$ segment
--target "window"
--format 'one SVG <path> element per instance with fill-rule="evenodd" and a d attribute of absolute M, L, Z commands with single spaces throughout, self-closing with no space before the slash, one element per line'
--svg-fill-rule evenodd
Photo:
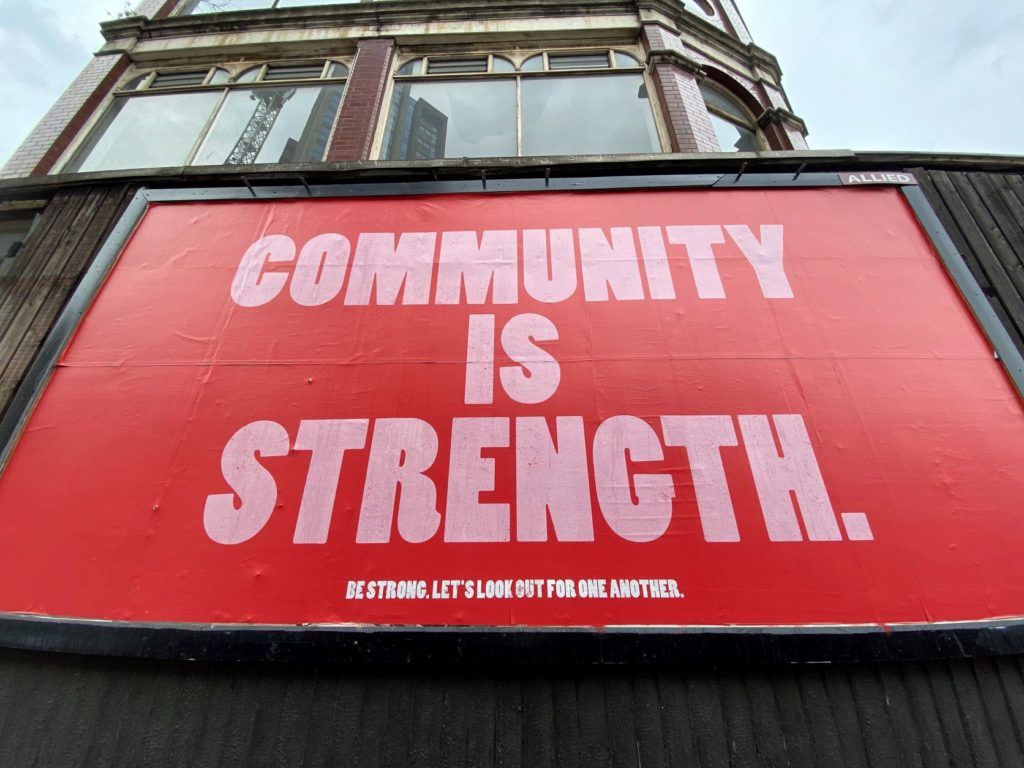
<path fill-rule="evenodd" d="M 527 58 L 517 67 L 510 58 L 495 55 L 453 58 L 420 58 L 404 63 L 397 71 L 380 157 L 390 160 L 422 160 L 438 158 L 641 153 L 660 152 L 662 148 L 642 64 L 631 55 L 615 50 L 538 53 Z"/>
<path fill-rule="evenodd" d="M 3 277 L 6 271 L 6 265 L 17 256 L 31 231 L 37 218 L 34 212 L 30 213 L 0 214 L 0 277 Z"/>
<path fill-rule="evenodd" d="M 194 0 L 181 11 L 181 15 L 217 13 L 236 11 L 303 7 L 312 6 L 327 6 L 343 4 L 354 4 L 364 2 L 373 2 L 377 0 Z"/>
<path fill-rule="evenodd" d="M 245 165 L 257 163 L 298 163 L 322 161 L 340 104 L 348 71 L 342 63 L 321 61 L 316 63 L 268 64 L 250 68 L 232 79 L 224 69 L 159 72 L 131 79 L 121 90 L 85 144 L 78 151 L 66 170 L 80 172 L 193 165 Z"/>
<path fill-rule="evenodd" d="M 721 150 L 725 152 L 755 152 L 763 149 L 764 145 L 759 135 L 754 118 L 750 114 L 748 110 L 733 97 L 705 80 L 700 86 Z"/>

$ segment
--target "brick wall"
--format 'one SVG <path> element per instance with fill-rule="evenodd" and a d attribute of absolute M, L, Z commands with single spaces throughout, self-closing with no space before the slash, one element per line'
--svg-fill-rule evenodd
<path fill-rule="evenodd" d="M 47 173 L 73 139 L 75 134 L 88 119 L 128 66 L 127 57 L 117 54 L 93 57 L 82 72 L 46 114 L 24 142 L 0 171 L 0 180 Z"/>
<path fill-rule="evenodd" d="M 720 16 L 724 17 L 727 27 L 727 31 L 731 31 L 741 42 L 746 43 L 752 42 L 752 38 L 739 11 L 735 0 L 709 0 L 718 6 L 718 12 Z"/>
<path fill-rule="evenodd" d="M 363 160 L 370 158 L 377 123 L 382 110 L 383 97 L 387 86 L 390 65 L 394 52 L 394 40 L 378 38 L 360 41 L 352 69 L 343 102 L 331 142 L 327 159 L 332 162 Z"/>
<path fill-rule="evenodd" d="M 687 47 L 676 33 L 659 25 L 646 25 L 644 29 L 644 39 L 648 50 L 664 49 L 679 53 L 684 66 L 671 66 L 672 76 L 662 71 L 667 65 L 655 62 L 652 70 L 673 136 L 673 149 L 677 152 L 718 152 L 718 140 L 711 128 L 711 119 L 698 87 L 703 74 L 709 74 L 721 85 L 736 95 L 758 119 L 768 111 L 774 113 L 760 126 L 772 150 L 806 150 L 807 144 L 800 122 L 783 119 L 790 111 L 790 105 L 779 87 L 725 69 L 715 60 Z"/>
<path fill-rule="evenodd" d="M 672 152 L 690 153 L 719 151 L 718 144 L 708 112 L 699 89 L 699 82 L 696 76 L 668 63 L 659 63 L 654 65 L 652 73 L 658 90 L 670 137 Z"/>

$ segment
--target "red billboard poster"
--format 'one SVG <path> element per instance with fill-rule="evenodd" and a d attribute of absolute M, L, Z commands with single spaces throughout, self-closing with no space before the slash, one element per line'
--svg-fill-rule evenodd
<path fill-rule="evenodd" d="M 778 190 L 667 190 L 155 203 L 150 206 L 59 360 L 0 478 L 0 612 L 120 621 L 335 626 L 682 627 L 930 624 L 1024 616 L 1024 416 L 1020 399 L 903 197 L 894 188 Z"/>

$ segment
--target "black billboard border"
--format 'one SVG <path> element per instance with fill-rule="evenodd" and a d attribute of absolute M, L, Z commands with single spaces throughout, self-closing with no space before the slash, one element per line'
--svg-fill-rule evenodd
<path fill-rule="evenodd" d="M 327 625 L 280 626 L 147 624 L 0 614 L 0 647 L 17 650 L 179 661 L 320 663 L 451 668 L 492 667 L 496 664 L 552 668 L 588 666 L 673 667 L 716 664 L 872 663 L 945 660 L 1024 654 L 1024 619 L 890 626 L 633 627 L 591 628 L 335 626 Z M 843 186 L 840 173 L 750 173 L 725 174 L 496 179 L 310 185 L 298 178 L 301 185 L 255 184 L 243 177 L 244 187 L 140 189 L 116 224 L 41 347 L 0 424 L 0 468 L 5 467 L 23 429 L 68 343 L 151 203 L 172 203 L 464 194 L 661 189 L 805 189 Z M 986 334 L 1020 394 L 1024 397 L 1024 361 L 915 180 L 911 183 L 884 185 L 899 188 L 977 321 Z"/>

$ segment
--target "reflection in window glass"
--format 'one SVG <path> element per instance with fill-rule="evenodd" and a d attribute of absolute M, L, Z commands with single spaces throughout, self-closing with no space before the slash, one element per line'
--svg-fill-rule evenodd
<path fill-rule="evenodd" d="M 104 117 L 103 123 L 93 134 L 96 138 L 87 145 L 69 170 L 84 172 L 90 171 L 166 167 L 185 164 L 194 145 L 221 97 L 221 92 L 166 94 L 117 99 Z"/>
<path fill-rule="evenodd" d="M 711 121 L 720 146 L 722 151 L 755 152 L 761 150 L 755 133 L 744 127 L 731 122 L 714 113 L 710 113 Z"/>
<path fill-rule="evenodd" d="M 229 94 L 195 159 L 193 165 L 240 165 L 256 163 L 291 163 L 314 162 L 323 160 L 343 91 L 343 85 L 333 86 L 286 87 L 235 90 Z"/>
<path fill-rule="evenodd" d="M 740 123 L 745 123 L 750 120 L 745 111 L 731 96 L 728 96 L 715 87 L 702 83 L 700 87 L 701 93 L 706 103 L 709 107 L 717 110 L 733 118 Z"/>
<path fill-rule="evenodd" d="M 522 155 L 614 154 L 658 152 L 661 148 L 648 92 L 642 74 L 578 77 L 551 77 L 524 79 L 522 83 Z"/>
<path fill-rule="evenodd" d="M 494 157 L 516 155 L 515 80 L 490 80 L 485 81 L 433 82 L 396 82 L 384 140 L 384 158 L 391 160 L 414 160 L 462 157 Z"/>

